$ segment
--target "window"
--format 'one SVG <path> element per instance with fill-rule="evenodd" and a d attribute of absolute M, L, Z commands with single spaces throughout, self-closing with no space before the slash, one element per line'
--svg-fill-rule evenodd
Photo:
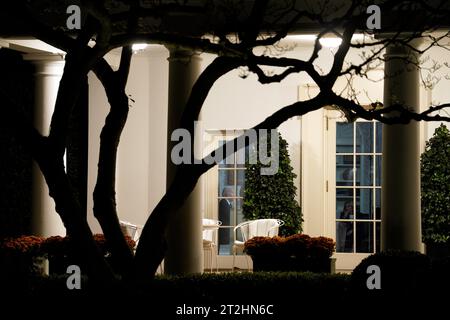
<path fill-rule="evenodd" d="M 220 255 L 230 255 L 234 241 L 234 227 L 243 221 L 243 214 L 242 210 L 245 182 L 245 164 L 238 160 L 239 153 L 235 153 L 233 156 L 219 163 L 218 168 L 218 192 L 217 196 L 218 206 L 218 218 L 222 223 L 218 235 L 218 249 Z M 227 140 L 219 140 L 219 146 L 223 145 Z"/>
<path fill-rule="evenodd" d="M 360 121 L 353 123 L 336 122 L 336 147 L 335 151 L 336 177 L 335 183 L 336 196 L 336 251 L 347 253 L 371 253 L 380 251 L 381 194 L 381 140 L 382 124 L 374 121 Z"/>

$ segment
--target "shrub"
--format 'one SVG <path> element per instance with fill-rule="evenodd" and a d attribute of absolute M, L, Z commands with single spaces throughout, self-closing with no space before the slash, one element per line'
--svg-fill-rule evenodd
<path fill-rule="evenodd" d="M 450 242 L 450 146 L 450 133 L 446 126 L 442 124 L 435 130 L 433 137 L 427 142 L 425 151 L 421 157 L 421 192 L 422 214 L 422 233 L 423 241 L 429 246 L 436 244 L 444 244 L 448 249 Z"/>
<path fill-rule="evenodd" d="M 3 254 L 10 255 L 27 255 L 34 256 L 38 254 L 40 250 L 41 246 L 44 241 L 44 238 L 36 236 L 24 236 L 26 235 L 15 238 L 7 238 L 3 239 L 0 243 L 0 249 Z"/>
<path fill-rule="evenodd" d="M 55 256 L 70 256 L 72 251 L 69 237 L 53 236 L 44 240 L 42 247 L 42 251 L 50 257 Z M 93 237 L 98 247 L 104 256 L 109 256 L 111 252 L 110 248 L 107 243 L 104 234 L 94 234 Z M 136 242 L 128 236 L 124 236 L 131 250 L 133 250 L 136 244 Z"/>
<path fill-rule="evenodd" d="M 209 304 L 216 303 L 258 303 L 285 304 L 290 307 L 294 306 L 300 301 L 321 301 L 325 298 L 324 293 L 335 301 L 345 302 L 349 286 L 349 275 L 335 274 L 322 274 L 307 272 L 245 272 L 241 273 L 227 273 L 194 275 L 177 277 L 169 276 L 157 276 L 153 284 L 156 288 L 151 291 L 160 293 L 161 297 L 168 297 L 167 301 L 179 302 L 190 301 L 198 303 L 202 301 Z"/>
<path fill-rule="evenodd" d="M 47 257 L 50 261 L 50 272 L 62 273 L 66 272 L 67 265 L 72 264 L 80 264 L 73 260 L 74 258 L 72 246 L 69 237 L 54 236 L 46 238 L 34 236 L 22 236 L 17 238 L 5 238 L 0 243 L 0 271 L 4 274 L 10 275 L 12 277 L 26 277 L 44 273 L 43 260 Z M 103 234 L 95 234 L 94 239 L 99 249 L 105 257 L 110 256 L 111 251 Z M 133 250 L 136 244 L 129 236 L 125 236 L 128 246 Z"/>
<path fill-rule="evenodd" d="M 431 276 L 430 278 L 434 286 L 436 291 L 442 292 L 442 290 L 446 290 L 450 285 L 450 276 L 449 272 L 450 268 L 450 257 L 447 256 L 442 258 L 434 259 L 432 260 L 431 269 Z"/>
<path fill-rule="evenodd" d="M 30 277 L 42 275 L 44 271 L 43 264 L 44 259 L 42 257 L 41 246 L 44 240 L 43 238 L 34 236 L 22 236 L 15 238 L 5 238 L 0 243 L 0 287 L 4 287 L 20 291 L 22 287 L 26 287 Z"/>
<path fill-rule="evenodd" d="M 366 269 L 371 265 L 375 265 L 380 268 L 381 276 L 381 289 L 384 291 L 401 291 L 406 292 L 425 289 L 431 265 L 429 259 L 426 255 L 413 251 L 405 251 L 389 250 L 387 251 L 373 254 L 362 260 L 360 264 L 353 270 L 351 277 L 352 287 L 358 291 L 368 291 L 366 282 L 369 276 Z"/>
<path fill-rule="evenodd" d="M 65 274 L 68 265 L 74 264 L 81 265 L 76 259 L 74 255 L 72 245 L 69 237 L 53 236 L 45 239 L 42 246 L 42 250 L 49 260 L 50 272 L 52 274 Z M 111 254 L 111 250 L 103 234 L 94 234 L 93 237 L 100 251 L 112 265 L 113 261 L 109 259 Z M 125 238 L 131 250 L 135 249 L 136 242 L 130 237 L 126 235 Z"/>
<path fill-rule="evenodd" d="M 288 145 L 286 141 L 279 134 L 279 165 L 278 172 L 273 175 L 261 175 L 260 171 L 263 166 L 259 161 L 255 164 L 246 164 L 245 181 L 245 188 L 243 208 L 243 213 L 246 220 L 251 220 L 271 218 L 283 220 L 284 225 L 279 228 L 280 235 L 286 236 L 298 233 L 302 230 L 301 225 L 303 221 L 300 207 L 295 199 L 296 193 L 296 188 L 293 181 L 296 176 L 290 164 L 289 154 L 287 149 Z M 267 135 L 268 141 L 266 146 L 271 147 L 270 140 L 271 136 Z"/>

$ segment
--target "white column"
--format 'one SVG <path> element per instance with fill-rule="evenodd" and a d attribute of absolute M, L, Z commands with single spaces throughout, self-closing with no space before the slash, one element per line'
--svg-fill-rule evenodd
<path fill-rule="evenodd" d="M 202 227 L 201 223 L 202 213 L 202 184 L 200 179 L 195 188 L 190 195 L 183 206 L 177 214 L 176 220 L 168 226 L 167 239 L 168 248 L 164 263 L 165 274 L 180 274 L 199 273 L 203 271 Z M 179 127 L 181 118 L 185 104 L 190 94 L 192 87 L 198 76 L 200 71 L 200 57 L 187 50 L 180 50 L 176 48 L 169 48 L 170 52 L 169 63 L 169 84 L 168 119 L 167 137 L 168 141 L 167 156 L 167 186 L 169 186 L 174 177 L 175 167 L 171 160 L 171 152 L 173 144 L 170 140 L 173 130 Z"/>
<path fill-rule="evenodd" d="M 420 134 L 419 123 L 413 122 L 406 125 L 383 125 L 382 192 L 382 201 L 381 244 L 382 250 L 392 249 L 421 251 L 421 216 L 420 193 Z M 414 64 L 405 62 L 406 58 L 418 60 L 417 54 L 403 46 L 389 46 L 386 51 L 385 59 L 384 104 L 387 107 L 393 104 L 400 103 L 410 108 L 414 111 L 419 112 L 419 70 Z"/>
<path fill-rule="evenodd" d="M 34 117 L 34 126 L 43 136 L 48 136 L 50 128 L 50 124 L 58 91 L 60 79 L 63 73 L 64 61 L 60 55 L 29 54 L 24 56 L 24 59 L 32 62 L 35 66 L 35 74 Z M 37 164 L 33 161 L 32 180 L 32 234 L 46 237 L 57 235 L 65 235 L 65 229 L 59 215 L 56 213 L 54 201 L 49 195 L 48 187 L 42 174 Z"/>

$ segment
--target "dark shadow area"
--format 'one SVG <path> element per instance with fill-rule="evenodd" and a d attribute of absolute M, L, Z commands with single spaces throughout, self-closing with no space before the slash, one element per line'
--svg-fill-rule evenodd
<path fill-rule="evenodd" d="M 30 154 L 16 138 L 14 123 L 4 116 L 0 116 L 0 238 L 30 233 L 31 211 L 31 170 L 32 160 Z M 33 67 L 30 63 L 23 60 L 21 54 L 14 51 L 3 48 L 0 51 L 0 114 L 7 115 L 7 109 L 21 107 L 27 115 L 31 117 L 34 96 Z"/>

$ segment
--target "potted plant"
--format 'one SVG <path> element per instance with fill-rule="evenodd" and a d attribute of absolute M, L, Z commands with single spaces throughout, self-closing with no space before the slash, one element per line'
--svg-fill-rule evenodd
<path fill-rule="evenodd" d="M 296 234 L 288 237 L 255 237 L 248 240 L 245 244 L 244 251 L 253 258 L 253 271 L 300 271 L 327 272 L 331 272 L 331 257 L 334 251 L 335 243 L 333 239 L 325 237 L 313 237 L 303 234 Z"/>

